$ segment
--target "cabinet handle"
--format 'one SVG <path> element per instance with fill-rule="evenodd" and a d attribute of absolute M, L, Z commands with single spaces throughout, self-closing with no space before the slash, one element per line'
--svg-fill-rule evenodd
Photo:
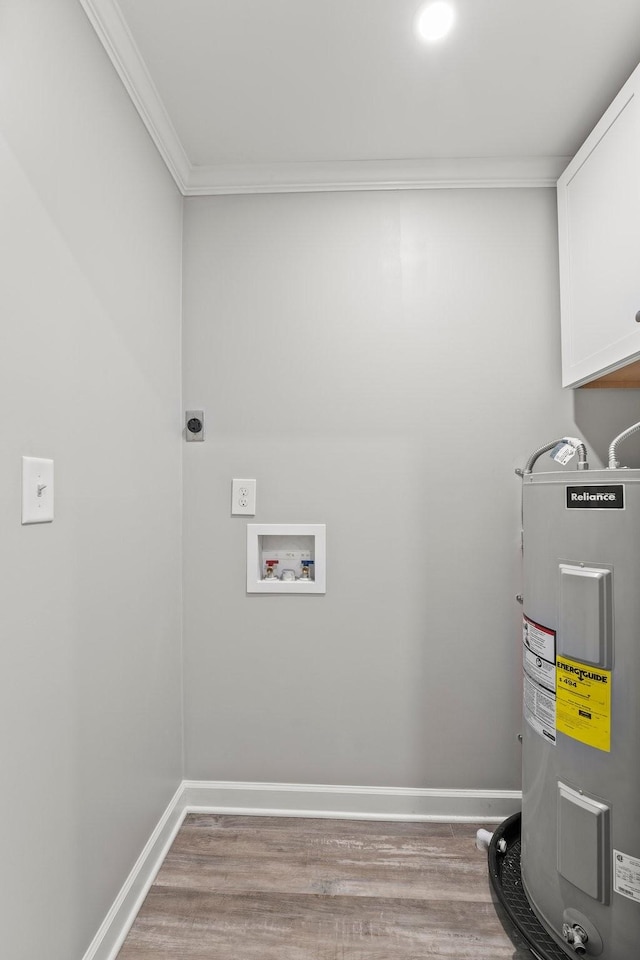
<path fill-rule="evenodd" d="M 639 323 L 640 323 L 640 310 L 636 313 L 635 318 L 636 322 Z"/>

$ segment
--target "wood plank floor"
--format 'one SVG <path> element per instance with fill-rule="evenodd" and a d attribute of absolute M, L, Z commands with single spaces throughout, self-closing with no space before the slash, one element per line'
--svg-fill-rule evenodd
<path fill-rule="evenodd" d="M 117 960 L 531 960 L 531 954 L 506 936 L 494 904 L 487 875 L 487 857 L 473 846 L 477 824 L 408 823 L 267 817 L 246 817 L 188 814 L 119 954 Z"/>

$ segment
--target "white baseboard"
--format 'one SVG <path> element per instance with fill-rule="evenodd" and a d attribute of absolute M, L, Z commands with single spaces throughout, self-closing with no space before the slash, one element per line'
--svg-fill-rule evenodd
<path fill-rule="evenodd" d="M 82 960 L 115 960 L 133 921 L 187 813 L 194 812 L 252 816 L 277 816 L 396 821 L 437 821 L 499 823 L 520 809 L 522 792 L 499 790 L 454 790 L 268 783 L 184 781 L 173 797 Z"/>
<path fill-rule="evenodd" d="M 446 790 L 407 788 L 262 783 L 183 781 L 183 801 L 187 812 L 197 811 L 243 815 L 287 816 L 410 821 L 465 821 L 500 822 L 521 808 L 521 795 L 520 791 L 474 790 Z"/>
<path fill-rule="evenodd" d="M 127 934 L 180 827 L 185 815 L 185 808 L 182 800 L 183 784 L 181 784 L 160 819 L 84 956 L 82 960 L 115 960 Z"/>

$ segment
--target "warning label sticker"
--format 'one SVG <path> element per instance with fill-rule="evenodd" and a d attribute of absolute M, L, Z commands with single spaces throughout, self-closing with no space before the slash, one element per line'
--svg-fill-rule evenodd
<path fill-rule="evenodd" d="M 591 666 L 562 657 L 558 657 L 556 668 L 557 694 L 557 730 L 562 733 L 585 744 L 606 752 L 610 752 L 611 688 L 611 671 Z"/>
<path fill-rule="evenodd" d="M 525 672 L 531 680 L 552 693 L 555 693 L 556 673 L 555 664 L 539 657 L 526 648 L 523 649 L 523 667 Z"/>
<path fill-rule="evenodd" d="M 547 661 L 555 664 L 556 632 L 548 628 L 542 626 L 536 623 L 524 615 L 523 620 L 523 645 L 534 654 Z"/>
<path fill-rule="evenodd" d="M 640 860 L 624 854 L 616 850 L 613 851 L 614 881 L 614 890 L 621 895 L 633 900 L 640 902 Z"/>
<path fill-rule="evenodd" d="M 556 699 L 555 694 L 549 693 L 524 674 L 524 718 L 537 733 L 552 744 L 556 744 Z"/>
<path fill-rule="evenodd" d="M 555 744 L 556 740 L 556 632 L 524 616 L 522 637 L 523 645 L 523 710 L 525 719 L 534 730 L 548 742 Z"/>

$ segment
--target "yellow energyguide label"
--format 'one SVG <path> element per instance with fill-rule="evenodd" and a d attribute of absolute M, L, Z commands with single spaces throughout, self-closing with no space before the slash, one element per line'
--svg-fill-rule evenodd
<path fill-rule="evenodd" d="M 610 752 L 611 704 L 611 671 L 595 667 L 558 656 L 556 663 L 556 677 L 557 707 L 556 717 L 557 731 L 594 748 Z"/>

